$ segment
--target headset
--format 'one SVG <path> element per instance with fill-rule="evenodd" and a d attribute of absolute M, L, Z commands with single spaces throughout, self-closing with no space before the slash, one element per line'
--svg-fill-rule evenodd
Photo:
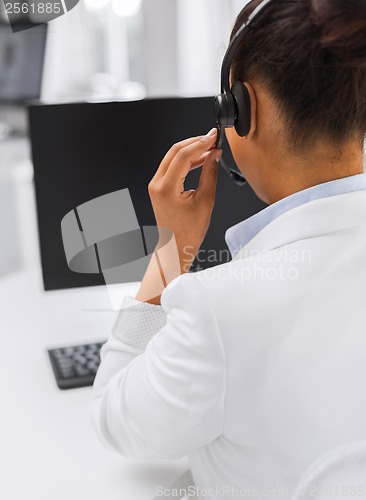
<path fill-rule="evenodd" d="M 216 145 L 216 149 L 221 149 L 223 144 L 225 134 L 224 132 L 225 128 L 235 127 L 237 134 L 242 137 L 248 135 L 251 127 L 251 119 L 250 98 L 249 93 L 245 85 L 240 81 L 234 80 L 230 89 L 230 70 L 233 58 L 240 43 L 248 32 L 252 21 L 274 0 L 263 0 L 253 11 L 246 22 L 237 32 L 233 38 L 227 50 L 223 60 L 221 72 L 221 93 L 215 97 L 215 112 L 216 126 L 218 130 L 218 137 Z M 224 161 L 220 159 L 220 162 L 236 184 L 241 185 L 247 184 L 242 174 L 228 167 Z"/>

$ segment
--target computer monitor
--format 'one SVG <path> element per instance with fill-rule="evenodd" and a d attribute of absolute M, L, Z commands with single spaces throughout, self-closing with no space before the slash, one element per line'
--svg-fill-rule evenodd
<path fill-rule="evenodd" d="M 185 138 L 206 133 L 214 125 L 213 114 L 213 97 L 197 98 L 179 98 L 147 99 L 133 102 L 81 103 L 50 105 L 33 105 L 29 107 L 30 130 L 34 168 L 39 234 L 44 284 L 46 290 L 105 284 L 103 275 L 74 273 L 68 268 L 63 245 L 61 230 L 61 221 L 66 214 L 80 205 L 103 195 L 128 188 L 133 202 L 138 221 L 141 226 L 153 226 L 155 221 L 147 187 L 166 152 L 175 143 Z M 208 232 L 203 244 L 199 262 L 193 264 L 192 271 L 213 266 L 231 260 L 225 241 L 225 229 L 260 211 L 265 206 L 255 195 L 248 185 L 242 187 L 235 185 L 226 172 L 220 167 L 217 187 L 216 202 Z M 190 173 L 186 182 L 186 188 L 191 189 L 197 186 L 199 170 Z M 224 150 L 226 161 L 231 168 L 236 168 L 226 143 Z"/>
<path fill-rule="evenodd" d="M 0 26 L 0 105 L 9 104 L 23 104 L 29 100 L 40 98 L 42 80 L 47 28 L 46 24 L 35 26 L 30 29 L 14 33 L 9 24 L 2 23 Z"/>

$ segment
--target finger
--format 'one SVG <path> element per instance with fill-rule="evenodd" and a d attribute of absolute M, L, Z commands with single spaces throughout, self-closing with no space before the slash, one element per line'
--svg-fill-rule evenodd
<path fill-rule="evenodd" d="M 206 159 L 210 153 L 211 152 L 207 152 L 203 154 L 197 161 L 192 164 L 191 171 L 197 168 L 202 166 L 204 163 Z"/>
<path fill-rule="evenodd" d="M 202 168 L 202 171 L 200 177 L 199 184 L 196 191 L 196 196 L 200 198 L 204 198 L 214 200 L 215 196 L 217 182 L 218 170 L 218 163 L 221 157 L 222 151 L 220 150 L 217 150 L 210 152 Z"/>
<path fill-rule="evenodd" d="M 167 153 L 160 164 L 155 174 L 155 179 L 163 177 L 168 169 L 171 162 L 179 151 L 183 148 L 199 140 L 201 136 L 196 136 L 198 137 L 189 138 L 175 144 L 172 147 Z"/>
<path fill-rule="evenodd" d="M 164 181 L 168 185 L 174 186 L 181 191 L 185 178 L 193 165 L 200 159 L 202 155 L 210 150 L 216 140 L 217 130 L 213 129 L 209 134 L 200 138 L 193 143 L 180 149 L 170 164 L 164 176 Z"/>

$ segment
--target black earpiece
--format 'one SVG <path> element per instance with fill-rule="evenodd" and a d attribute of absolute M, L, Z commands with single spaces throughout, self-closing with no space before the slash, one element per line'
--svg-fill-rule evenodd
<path fill-rule="evenodd" d="M 249 93 L 246 86 L 242 82 L 234 81 L 231 91 L 235 101 L 237 110 L 236 119 L 234 126 L 236 131 L 239 136 L 243 137 L 248 135 L 250 131 L 251 125 L 251 106 Z"/>
<path fill-rule="evenodd" d="M 273 0 L 263 0 L 254 10 L 246 22 L 237 32 L 233 38 L 227 50 L 223 61 L 221 73 L 221 94 L 217 95 L 215 99 L 215 118 L 218 131 L 218 137 L 216 145 L 217 150 L 222 148 L 225 135 L 225 128 L 234 127 L 239 136 L 243 137 L 248 135 L 251 127 L 251 116 L 250 97 L 246 86 L 241 82 L 235 80 L 230 88 L 230 70 L 233 58 L 240 43 L 245 36 L 253 19 L 257 17 L 259 14 Z M 244 185 L 246 182 L 243 176 L 238 172 L 228 168 L 222 161 L 221 163 L 237 184 Z"/>
<path fill-rule="evenodd" d="M 218 138 L 217 144 L 217 148 L 221 149 L 224 137 L 224 128 L 234 127 L 239 136 L 243 137 L 249 134 L 251 123 L 250 96 L 248 91 L 245 85 L 238 81 L 234 81 L 232 88 L 228 93 L 219 94 L 215 99 L 215 114 L 217 127 L 221 133 Z"/>

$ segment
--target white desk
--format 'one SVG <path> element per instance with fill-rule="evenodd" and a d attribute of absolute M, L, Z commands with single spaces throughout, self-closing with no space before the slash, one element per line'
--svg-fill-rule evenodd
<path fill-rule="evenodd" d="M 15 273 L 0 277 L 0 333 L 1 351 L 0 374 L 1 411 L 0 442 L 0 498 L 8 500 L 102 500 L 152 500 L 157 485 L 169 486 L 187 467 L 187 460 L 171 461 L 137 461 L 129 460 L 103 448 L 95 435 L 89 422 L 88 405 L 92 388 L 62 391 L 57 388 L 45 348 L 106 339 L 117 314 L 111 311 L 111 305 L 105 287 L 98 287 L 47 293 L 42 290 L 41 272 L 38 255 L 34 199 L 29 164 L 13 165 L 16 182 L 19 230 L 22 245 L 23 267 Z M 126 292 L 134 293 L 136 285 L 126 285 Z"/>

